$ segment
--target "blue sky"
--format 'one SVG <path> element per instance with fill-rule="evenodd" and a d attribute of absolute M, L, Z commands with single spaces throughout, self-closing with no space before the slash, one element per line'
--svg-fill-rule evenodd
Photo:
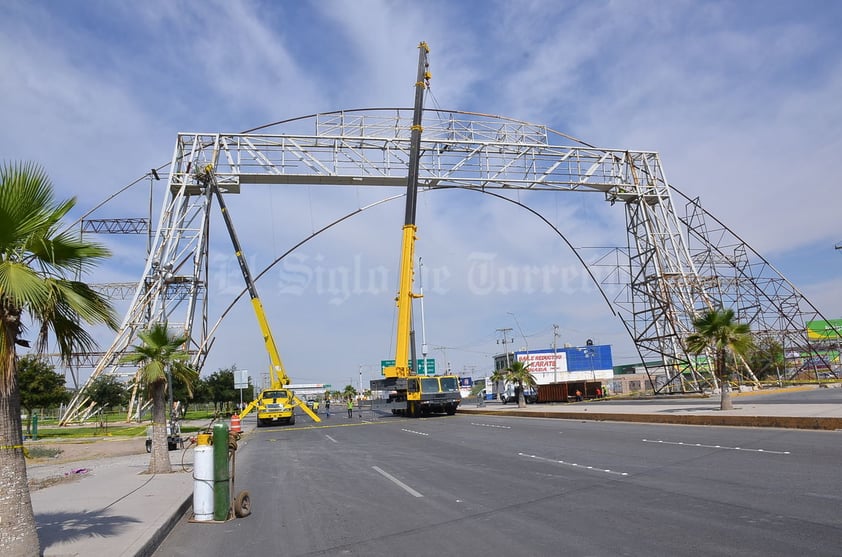
<path fill-rule="evenodd" d="M 0 24 L 0 73 L 2 77 L 0 160 L 35 160 L 45 167 L 61 196 L 78 196 L 77 216 L 169 160 L 178 131 L 234 132 L 293 117 L 342 109 L 412 105 L 418 42 L 428 42 L 433 80 L 426 106 L 502 115 L 547 126 L 602 147 L 659 151 L 669 180 L 704 206 L 776 266 L 828 317 L 842 317 L 842 252 L 833 248 L 842 238 L 838 162 L 842 146 L 842 6 L 834 2 L 720 2 L 593 1 L 425 2 L 199 2 L 27 1 L 3 0 Z M 618 364 L 636 360 L 623 328 L 583 277 L 567 247 L 543 224 L 511 205 L 466 192 L 439 192 L 420 199 L 418 251 L 427 269 L 426 332 L 432 355 L 459 373 L 490 369 L 499 328 L 512 328 L 520 343 L 533 349 L 552 346 L 552 323 L 560 325 L 560 343 L 582 344 L 586 338 L 613 345 Z M 403 204 L 400 200 L 378 207 L 307 244 L 258 285 L 289 374 L 295 382 L 328 382 L 339 386 L 378 374 L 380 360 L 391 357 L 394 313 L 391 286 L 396 277 Z M 255 273 L 314 229 L 383 193 L 294 189 L 254 191 L 231 200 L 231 212 Z M 622 213 L 593 198 L 558 193 L 529 199 L 577 245 L 623 245 Z M 268 364 L 249 304 L 240 304 L 221 328 L 205 372 L 234 364 L 259 376 Z M 112 248 L 115 256 L 89 279 L 93 282 L 138 280 L 145 247 L 143 238 L 98 237 Z M 556 269 L 563 278 L 542 289 L 496 284 L 486 292 L 474 284 L 478 268 L 525 269 L 531 266 Z M 238 286 L 237 269 L 223 235 L 213 244 L 211 290 L 218 312 Z M 93 216 L 100 218 L 145 216 L 149 182 L 145 182 L 110 201 Z M 328 283 L 355 270 L 386 274 L 386 282 Z M 105 332 L 97 333 L 103 345 L 112 340 Z"/>

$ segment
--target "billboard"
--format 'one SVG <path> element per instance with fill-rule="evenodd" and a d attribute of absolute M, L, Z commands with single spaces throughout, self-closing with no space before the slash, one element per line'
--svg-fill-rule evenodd
<path fill-rule="evenodd" d="M 609 379 L 613 377 L 613 361 L 610 345 L 595 345 L 583 347 L 569 347 L 554 349 L 544 349 L 526 352 L 515 352 L 515 359 L 529 365 L 529 369 L 539 385 L 549 384 L 555 382 L 578 381 Z"/>
<path fill-rule="evenodd" d="M 807 321 L 807 335 L 809 340 L 839 340 L 842 336 L 842 319 L 836 319 L 827 321 L 823 320 Z"/>
<path fill-rule="evenodd" d="M 559 350 L 555 352 L 536 351 L 532 352 L 516 352 L 515 355 L 516 360 L 522 362 L 528 366 L 533 375 L 540 374 L 563 372 L 567 372 L 567 353 L 563 350 Z"/>

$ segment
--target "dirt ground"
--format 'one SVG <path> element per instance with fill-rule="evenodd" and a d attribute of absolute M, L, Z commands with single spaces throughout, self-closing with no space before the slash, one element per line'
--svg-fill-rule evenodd
<path fill-rule="evenodd" d="M 73 462 L 88 462 L 129 455 L 146 454 L 145 445 L 145 437 L 140 438 L 111 438 L 77 439 L 62 441 L 41 441 L 26 443 L 30 457 L 26 460 L 29 473 L 29 484 L 31 492 L 60 483 L 76 480 L 89 471 L 84 467 L 75 472 Z"/>
<path fill-rule="evenodd" d="M 27 459 L 28 465 L 49 464 L 63 464 L 83 460 L 89 460 L 145 453 L 145 437 L 141 438 L 97 438 L 90 440 L 75 439 L 67 441 L 47 442 L 38 442 L 27 445 L 34 458 Z M 39 456 L 47 452 L 56 452 L 55 456 Z"/>

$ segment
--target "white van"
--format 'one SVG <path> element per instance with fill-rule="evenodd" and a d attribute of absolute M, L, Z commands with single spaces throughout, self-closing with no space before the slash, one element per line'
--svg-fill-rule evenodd
<path fill-rule="evenodd" d="M 499 398 L 502 403 L 506 404 L 510 402 L 517 403 L 517 384 L 507 383 L 504 390 L 499 393 Z M 538 394 L 536 389 L 526 388 L 524 390 L 524 396 L 526 403 L 536 403 L 538 399 Z"/>

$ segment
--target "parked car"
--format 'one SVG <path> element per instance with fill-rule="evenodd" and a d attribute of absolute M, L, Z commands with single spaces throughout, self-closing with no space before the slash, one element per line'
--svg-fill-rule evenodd
<path fill-rule="evenodd" d="M 519 388 L 515 385 L 507 384 L 505 390 L 499 394 L 500 401 L 504 404 L 511 402 L 516 403 L 518 402 L 518 392 Z M 524 389 L 524 398 L 527 404 L 532 403 L 537 403 L 538 399 L 538 394 L 536 389 Z"/>

